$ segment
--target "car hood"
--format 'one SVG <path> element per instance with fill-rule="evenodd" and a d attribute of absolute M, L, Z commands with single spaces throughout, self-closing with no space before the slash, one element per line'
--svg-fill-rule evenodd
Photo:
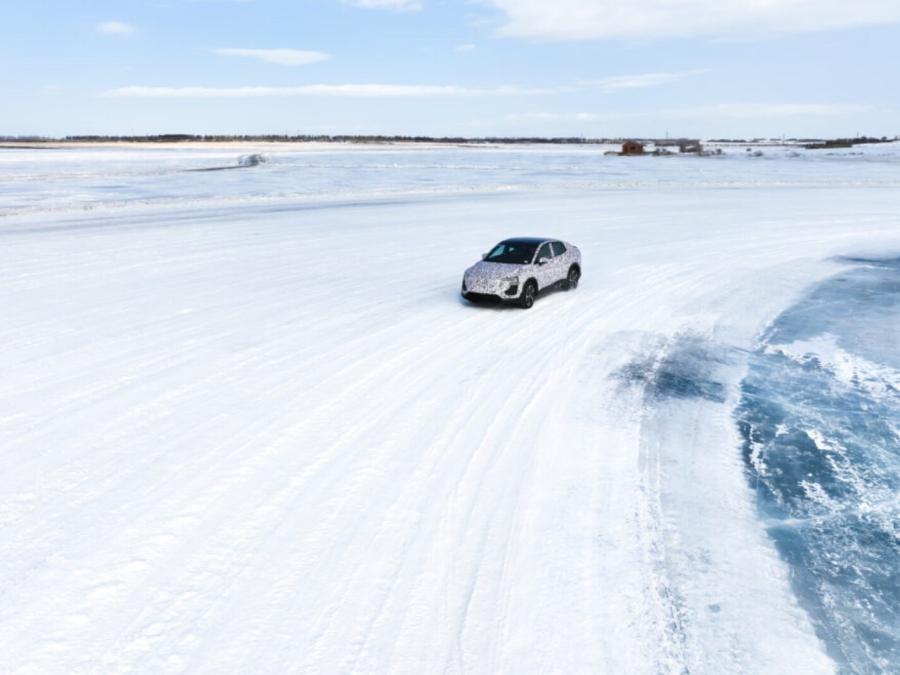
<path fill-rule="evenodd" d="M 525 266 L 516 264 L 497 263 L 481 261 L 466 270 L 466 276 L 472 278 L 477 278 L 485 280 L 494 280 L 506 277 L 517 276 Z"/>

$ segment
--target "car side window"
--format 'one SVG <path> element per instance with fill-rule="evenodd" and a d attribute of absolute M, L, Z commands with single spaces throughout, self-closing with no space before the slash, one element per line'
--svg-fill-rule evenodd
<path fill-rule="evenodd" d="M 496 246 L 488 255 L 486 259 L 490 259 L 498 257 L 502 255 L 507 252 L 507 246 L 502 243 Z"/>
<path fill-rule="evenodd" d="M 549 243 L 543 243 L 539 249 L 536 257 L 534 262 L 538 262 L 542 258 L 552 259 L 553 255 L 551 248 Z"/>
<path fill-rule="evenodd" d="M 555 256 L 561 256 L 566 252 L 566 248 L 562 242 L 555 241 L 557 242 L 552 242 L 552 246 Z"/>

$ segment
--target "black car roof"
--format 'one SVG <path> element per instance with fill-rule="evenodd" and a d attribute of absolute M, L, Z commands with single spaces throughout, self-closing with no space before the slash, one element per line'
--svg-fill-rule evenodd
<path fill-rule="evenodd" d="M 536 245 L 553 240 L 549 238 L 529 237 L 517 237 L 504 240 L 499 243 L 509 244 Z"/>

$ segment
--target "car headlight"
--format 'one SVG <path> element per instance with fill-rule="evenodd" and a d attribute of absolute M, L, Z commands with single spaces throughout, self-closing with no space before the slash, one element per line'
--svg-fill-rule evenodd
<path fill-rule="evenodd" d="M 501 279 L 501 281 L 509 286 L 518 286 L 518 278 L 514 276 L 510 277 L 508 277 Z"/>

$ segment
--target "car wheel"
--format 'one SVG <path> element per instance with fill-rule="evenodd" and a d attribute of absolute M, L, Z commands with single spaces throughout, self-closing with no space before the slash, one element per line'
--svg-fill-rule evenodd
<path fill-rule="evenodd" d="M 569 271 L 567 276 L 566 283 L 566 290 L 573 290 L 577 288 L 580 277 L 580 271 L 576 266 L 572 266 Z"/>
<path fill-rule="evenodd" d="M 537 287 L 535 282 L 530 280 L 525 284 L 519 301 L 520 305 L 523 309 L 528 309 L 532 307 L 537 293 Z"/>

